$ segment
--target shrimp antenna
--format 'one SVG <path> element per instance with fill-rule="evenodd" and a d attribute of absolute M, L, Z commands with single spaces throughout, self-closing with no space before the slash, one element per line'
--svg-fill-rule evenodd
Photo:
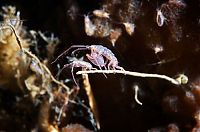
<path fill-rule="evenodd" d="M 65 68 L 69 66 L 69 64 L 65 64 L 62 69 L 60 69 L 56 75 L 56 78 L 59 78 L 60 74 Z"/>
<path fill-rule="evenodd" d="M 86 48 L 88 46 L 78 45 L 73 45 L 59 55 L 52 63 L 51 61 L 51 64 L 55 63 L 58 59 L 67 53 L 69 53 L 67 52 L 73 48 Z"/>
<path fill-rule="evenodd" d="M 75 78 L 74 74 L 74 70 L 75 64 L 73 64 L 71 70 L 72 77 L 74 81 L 77 86 L 78 88 L 79 86 Z M 69 64 L 65 64 L 61 70 L 59 70 L 59 71 L 56 75 L 57 78 L 59 78 L 60 74 L 65 68 L 69 66 Z"/>
<path fill-rule="evenodd" d="M 82 50 L 85 50 L 89 48 L 79 48 L 75 50 L 70 54 L 74 56 L 75 52 Z"/>
<path fill-rule="evenodd" d="M 71 71 L 72 77 L 74 81 L 78 88 L 79 88 L 79 86 L 75 78 L 74 73 L 74 68 L 75 64 L 73 64 L 72 67 Z"/>

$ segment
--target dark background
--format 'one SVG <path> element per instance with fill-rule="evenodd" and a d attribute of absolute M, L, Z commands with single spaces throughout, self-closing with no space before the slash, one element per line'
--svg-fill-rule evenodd
<path fill-rule="evenodd" d="M 109 1 L 91 0 L 20 0 L 16 1 L 8 0 L 1 0 L 0 6 L 5 5 L 14 5 L 21 13 L 21 19 L 24 20 L 23 25 L 29 30 L 44 31 L 53 32 L 61 40 L 52 59 L 54 58 L 71 45 L 91 45 L 100 43 L 109 48 L 113 51 L 119 60 L 119 65 L 124 67 L 127 70 L 151 73 L 165 74 L 172 77 L 180 73 L 186 74 L 189 78 L 189 84 L 182 86 L 175 86 L 165 81 L 158 79 L 152 79 L 138 78 L 119 75 L 110 75 L 106 78 L 100 74 L 89 75 L 95 99 L 96 99 L 99 111 L 101 127 L 101 131 L 146 131 L 152 128 L 156 128 L 160 131 L 165 129 L 170 123 L 174 123 L 179 127 L 181 131 L 189 131 L 197 124 L 193 117 L 199 106 L 198 100 L 199 94 L 195 93 L 191 84 L 198 80 L 199 74 L 199 55 L 200 38 L 199 34 L 200 18 L 200 1 L 196 0 L 192 1 L 185 1 L 187 7 L 181 15 L 181 21 L 177 24 L 181 25 L 182 33 L 179 41 L 174 41 L 171 31 L 177 33 L 179 30 L 167 24 L 161 28 L 157 26 L 155 20 L 156 10 L 157 6 L 168 1 L 145 0 L 141 1 L 141 5 L 140 16 L 135 20 L 136 26 L 136 30 L 133 36 L 128 36 L 124 30 L 122 35 L 116 43 L 116 47 L 112 47 L 111 43 L 106 38 L 100 38 L 88 37 L 84 31 L 84 19 L 83 15 L 100 8 L 103 3 L 109 3 Z M 138 84 L 140 88 L 139 93 L 139 99 L 143 104 L 142 106 L 136 103 L 134 99 L 134 92 L 132 88 L 134 84 Z M 152 44 L 156 43 L 159 41 L 164 48 L 163 52 L 156 55 L 152 48 Z M 73 21 L 67 12 L 73 5 L 75 10 L 73 14 L 75 18 Z M 194 97 L 195 103 L 192 103 L 186 95 L 188 90 Z M 151 64 L 164 60 L 175 59 L 166 63 L 153 65 Z M 52 64 L 51 69 L 55 72 L 56 67 Z M 177 100 L 170 99 L 175 96 Z M 196 85 L 199 86 L 199 82 L 197 81 Z M 121 5 L 123 8 L 123 1 Z M 132 2 L 130 0 L 126 2 Z"/>

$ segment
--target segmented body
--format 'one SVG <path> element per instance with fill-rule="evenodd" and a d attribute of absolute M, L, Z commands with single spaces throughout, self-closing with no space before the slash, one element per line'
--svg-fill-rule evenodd
<path fill-rule="evenodd" d="M 118 66 L 118 61 L 114 54 L 113 54 L 111 50 L 101 45 L 92 45 L 90 46 L 91 52 L 91 53 L 95 52 L 96 53 L 103 56 L 107 59 L 108 63 L 107 65 L 108 69 L 112 68 L 113 69 L 117 68 L 120 69 L 122 68 Z"/>
<path fill-rule="evenodd" d="M 86 56 L 90 61 L 91 62 L 95 65 L 101 67 L 105 67 L 106 65 L 106 64 L 102 55 L 100 55 L 94 52 L 90 53 L 92 54 L 86 54 Z"/>
<path fill-rule="evenodd" d="M 89 62 L 76 60 L 77 61 L 74 61 L 68 64 L 65 64 L 64 67 L 72 67 L 70 68 L 75 67 L 79 67 L 88 69 L 92 69 L 93 68 L 91 64 Z"/>
<path fill-rule="evenodd" d="M 75 61 L 74 61 L 68 64 L 65 64 L 62 69 L 58 72 L 57 76 L 59 76 L 62 71 L 66 68 L 68 67 L 71 68 L 71 73 L 74 81 L 77 86 L 78 87 L 79 87 L 78 82 L 77 84 L 76 80 L 74 76 L 74 72 L 73 74 L 74 67 L 80 67 L 84 69 L 89 69 L 87 70 L 96 69 L 94 68 L 93 68 L 91 64 L 88 62 L 77 60 Z"/>
<path fill-rule="evenodd" d="M 52 62 L 52 63 L 56 62 L 60 57 L 67 53 L 67 52 L 73 48 L 78 48 L 76 49 L 70 54 L 74 55 L 75 53 L 76 52 L 82 50 L 90 50 L 91 52 L 90 54 L 86 55 L 91 62 L 95 65 L 99 65 L 97 66 L 102 67 L 105 65 L 107 65 L 107 68 L 110 69 L 110 68 L 113 69 L 119 69 L 123 70 L 123 68 L 119 66 L 118 65 L 118 61 L 114 54 L 113 54 L 111 50 L 101 45 L 90 45 L 92 46 L 86 45 L 72 45 L 71 47 L 66 50 L 55 59 L 56 60 Z M 105 57 L 105 61 L 104 59 Z"/>

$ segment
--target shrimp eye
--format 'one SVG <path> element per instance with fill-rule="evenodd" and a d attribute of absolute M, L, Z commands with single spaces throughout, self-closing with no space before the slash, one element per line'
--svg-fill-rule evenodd
<path fill-rule="evenodd" d="M 96 50 L 96 48 L 92 48 L 91 51 L 91 52 L 95 52 Z"/>

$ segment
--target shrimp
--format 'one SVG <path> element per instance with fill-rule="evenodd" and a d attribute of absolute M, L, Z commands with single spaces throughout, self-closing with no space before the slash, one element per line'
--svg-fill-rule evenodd
<path fill-rule="evenodd" d="M 103 64 L 107 65 L 107 68 L 110 69 L 117 69 L 124 70 L 123 68 L 118 65 L 118 63 L 119 63 L 117 59 L 110 49 L 107 48 L 101 45 L 90 45 L 92 46 L 86 45 L 72 45 L 72 46 L 59 55 L 52 63 L 56 62 L 59 58 L 65 54 L 70 50 L 73 48 L 78 48 L 76 49 L 72 52 L 72 55 L 76 54 L 74 53 L 81 50 L 89 50 L 91 51 L 90 55 L 88 54 L 87 56 L 90 61 L 95 65 L 98 65 L 100 67 L 105 65 Z M 105 62 L 108 62 L 106 63 L 101 62 L 103 61 L 102 58 L 105 58 Z"/>
<path fill-rule="evenodd" d="M 74 74 L 74 67 L 80 67 L 84 70 L 93 70 L 91 69 L 95 70 L 93 69 L 97 70 L 96 69 L 95 67 L 94 69 L 90 63 L 85 61 L 76 60 L 68 64 L 65 64 L 61 70 L 60 70 L 56 76 L 58 76 L 65 68 L 70 67 L 71 69 L 71 71 L 72 77 L 76 85 L 79 87 L 79 86 L 75 79 Z"/>

